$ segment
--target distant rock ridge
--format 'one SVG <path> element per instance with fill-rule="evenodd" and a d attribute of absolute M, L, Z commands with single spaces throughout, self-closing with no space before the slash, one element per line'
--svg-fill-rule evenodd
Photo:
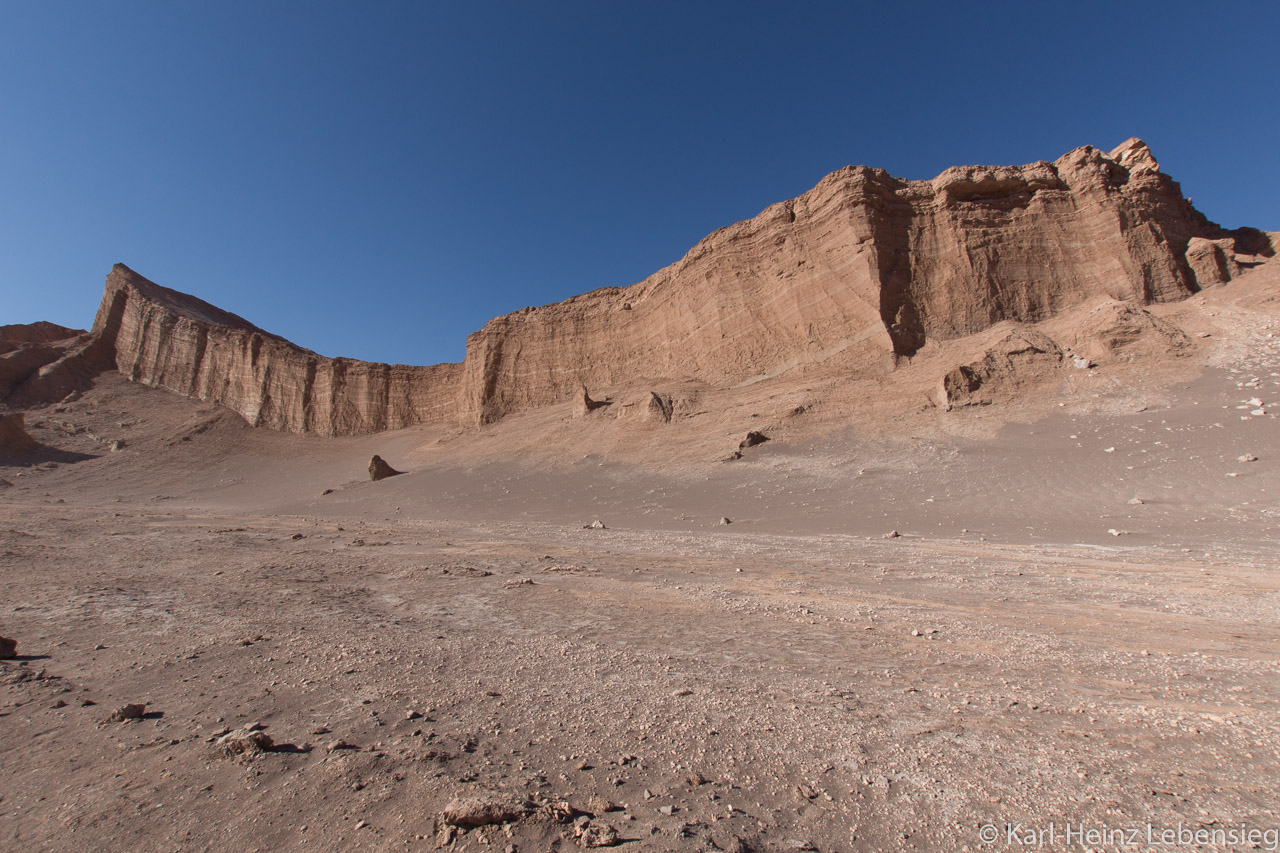
<path fill-rule="evenodd" d="M 1177 300 L 1236 276 L 1254 259 L 1275 254 L 1269 235 L 1252 229 L 1227 232 L 1196 211 L 1140 140 L 1130 139 L 1109 153 L 1086 145 L 1049 164 L 951 167 L 931 181 L 905 181 L 868 166 L 847 167 L 825 177 L 813 190 L 704 238 L 679 261 L 631 287 L 600 289 L 562 302 L 497 317 L 468 337 L 464 363 L 418 367 L 326 358 L 302 349 L 202 300 L 159 286 L 120 264 L 111 273 L 87 348 L 135 381 L 228 406 L 254 425 L 321 435 L 361 434 L 425 423 L 482 425 L 530 408 L 573 400 L 590 412 L 584 388 L 726 387 L 771 378 L 803 365 L 822 364 L 854 377 L 884 375 L 931 343 L 972 335 L 1003 321 L 1037 323 L 1099 296 L 1137 305 Z M 662 416 L 650 418 L 657 425 L 671 418 L 670 398 L 653 392 Z M 975 380 L 956 375 L 954 393 Z"/>

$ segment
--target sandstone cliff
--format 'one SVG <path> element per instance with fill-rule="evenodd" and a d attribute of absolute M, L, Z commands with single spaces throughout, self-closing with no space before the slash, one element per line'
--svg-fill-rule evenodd
<path fill-rule="evenodd" d="M 902 181 L 874 168 L 849 167 L 829 175 L 810 192 L 708 236 L 676 264 L 629 288 L 600 290 L 561 303 L 496 318 L 468 338 L 461 404 L 465 419 L 487 423 L 513 411 L 566 398 L 574 389 L 642 380 L 654 385 L 694 381 L 719 386 L 772 376 L 808 361 L 835 362 L 853 375 L 883 371 L 929 342 L 972 334 L 1007 319 L 1033 323 L 1100 295 L 1138 304 L 1179 299 L 1237 274 L 1233 252 L 1273 254 L 1268 238 L 1260 232 L 1226 233 L 1193 208 L 1140 140 L 1131 139 L 1108 154 L 1091 147 L 1078 148 L 1058 160 L 1017 167 L 956 167 L 929 181 Z"/>
<path fill-rule="evenodd" d="M 883 375 L 933 342 L 971 335 L 1006 320 L 1032 324 L 1099 297 L 1136 305 L 1179 299 L 1234 277 L 1252 257 L 1275 254 L 1268 236 L 1256 231 L 1226 232 L 1197 212 L 1140 141 L 1133 138 L 1109 153 L 1083 146 L 1056 160 L 1015 167 L 956 167 L 929 181 L 905 181 L 868 167 L 847 167 L 824 178 L 813 190 L 708 236 L 678 262 L 627 288 L 612 288 L 495 318 L 468 338 L 464 363 L 417 367 L 326 358 L 304 350 L 208 303 L 152 283 L 120 264 L 111 272 L 91 335 L 69 356 L 40 368 L 41 377 L 8 385 L 30 396 L 42 380 L 53 392 L 68 387 L 76 364 L 100 365 L 104 358 L 135 381 L 226 405 L 257 426 L 327 435 L 367 433 L 422 423 L 485 424 L 522 409 L 589 397 L 597 389 L 741 386 L 816 364 L 856 379 Z M 642 409 L 657 424 L 673 418 L 672 397 L 646 391 L 645 404 L 621 402 L 619 414 Z M 1032 345 L 973 370 L 994 375 L 1009 358 L 1056 358 L 1052 351 Z M 956 374 L 950 393 L 964 393 L 975 377 Z"/>
<path fill-rule="evenodd" d="M 111 273 L 91 334 L 110 345 L 119 371 L 132 380 L 225 405 L 242 415 L 249 423 L 288 431 L 335 435 L 377 432 L 425 422 L 441 422 L 454 417 L 459 365 L 414 366 L 392 365 L 320 356 L 262 330 L 242 318 L 193 297 L 159 286 L 118 263 Z"/>

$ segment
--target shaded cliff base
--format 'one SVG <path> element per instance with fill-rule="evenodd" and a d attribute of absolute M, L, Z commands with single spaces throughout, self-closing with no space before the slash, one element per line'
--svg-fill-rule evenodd
<path fill-rule="evenodd" d="M 803 387 L 775 379 L 714 395 L 692 388 L 690 416 L 660 424 L 623 415 L 644 389 L 593 390 L 585 397 L 472 432 L 422 428 L 332 440 L 253 429 L 231 412 L 101 373 L 78 397 L 25 411 L 29 434 L 84 461 L 0 466 L 0 605 L 0 635 L 17 638 L 20 661 L 0 661 L 0 772 L 23 780 L 0 803 L 3 848 L 363 850 L 571 850 L 615 832 L 627 850 L 977 851 L 982 826 L 1277 827 L 1277 564 L 1280 479 L 1280 282 L 1265 269 L 1154 315 L 1157 335 L 1177 352 L 1089 367 L 1061 366 L 1066 334 L 1051 328 L 993 330 L 979 345 L 938 358 L 937 369 L 967 365 L 993 399 L 946 409 L 926 400 L 939 370 L 922 371 L 909 406 L 826 398 L 795 414 Z M 479 795 L 508 811 L 506 827 L 448 828 L 450 802 Z M 281 749 L 228 757 L 218 738 L 261 728 Z M 410 473 L 373 484 L 364 469 L 374 453 Z M 772 436 L 731 462 L 720 461 L 755 427 Z M 144 720 L 104 722 L 126 703 L 146 703 Z M 1134 322 L 1102 308 L 1107 329 Z"/>

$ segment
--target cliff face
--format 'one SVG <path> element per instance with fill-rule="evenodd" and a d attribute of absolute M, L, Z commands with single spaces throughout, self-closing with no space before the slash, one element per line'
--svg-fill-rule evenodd
<path fill-rule="evenodd" d="M 154 284 L 123 265 L 116 265 L 110 276 L 91 334 L 113 347 L 116 369 L 132 380 L 224 405 L 240 413 L 249 423 L 286 431 L 336 435 L 366 433 L 452 419 L 460 364 L 418 367 L 326 358 L 296 346 L 204 301 Z"/>
<path fill-rule="evenodd" d="M 255 425 L 328 435 L 364 433 L 423 423 L 483 424 L 519 410 L 568 400 L 585 386 L 700 384 L 721 387 L 767 378 L 813 362 L 833 366 L 851 376 L 882 375 L 932 341 L 970 335 L 1004 320 L 1037 322 L 1099 295 L 1138 304 L 1179 299 L 1238 274 L 1236 253 L 1272 255 L 1270 241 L 1260 232 L 1226 233 L 1196 211 L 1137 139 L 1108 153 L 1081 147 L 1056 160 L 1017 167 L 957 167 L 930 181 L 905 181 L 867 167 L 848 167 L 825 177 L 813 190 L 705 238 L 677 263 L 630 287 L 599 290 L 556 304 L 497 317 L 468 338 L 465 363 L 415 367 L 323 358 L 195 298 L 155 285 L 121 265 L 112 270 L 93 331 L 94 340 L 112 350 L 116 367 L 130 379 L 229 406 Z"/>
<path fill-rule="evenodd" d="M 969 335 L 1003 320 L 1037 322 L 1099 294 L 1139 303 L 1180 299 L 1200 289 L 1197 270 L 1214 284 L 1231 277 L 1227 261 L 1197 259 L 1196 270 L 1185 256 L 1193 238 L 1230 256 L 1233 238 L 1199 214 L 1158 166 L 1145 144 L 1135 138 L 1108 154 L 1086 146 L 1056 160 L 1017 167 L 960 167 L 949 169 L 931 181 L 904 181 L 868 167 L 850 167 L 831 174 L 808 193 L 707 237 L 680 261 L 633 287 L 597 291 L 565 302 L 496 318 L 468 339 L 461 407 L 470 420 L 492 421 L 511 411 L 565 398 L 578 384 L 602 388 L 626 378 L 730 384 L 766 376 L 808 361 L 837 359 L 853 374 L 889 369 L 899 357 L 911 356 L 929 341 Z"/>

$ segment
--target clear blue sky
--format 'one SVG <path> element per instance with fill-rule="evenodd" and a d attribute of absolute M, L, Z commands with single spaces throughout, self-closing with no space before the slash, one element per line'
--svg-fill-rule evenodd
<path fill-rule="evenodd" d="M 325 355 L 408 363 L 461 360 L 467 334 L 495 315 L 602 287 L 632 284 L 678 258 L 705 234 L 801 193 L 846 163 L 868 164 L 907 178 L 931 178 L 949 165 L 1050 160 L 1083 143 L 1108 148 L 1139 135 L 1206 214 L 1223 224 L 1280 229 L 1279 3 L 1019 3 L 591 2 L 238 2 L 0 0 L 0 324 L 45 319 L 82 328 L 91 323 L 109 267 L 120 260 L 159 283 L 199 296 Z"/>

